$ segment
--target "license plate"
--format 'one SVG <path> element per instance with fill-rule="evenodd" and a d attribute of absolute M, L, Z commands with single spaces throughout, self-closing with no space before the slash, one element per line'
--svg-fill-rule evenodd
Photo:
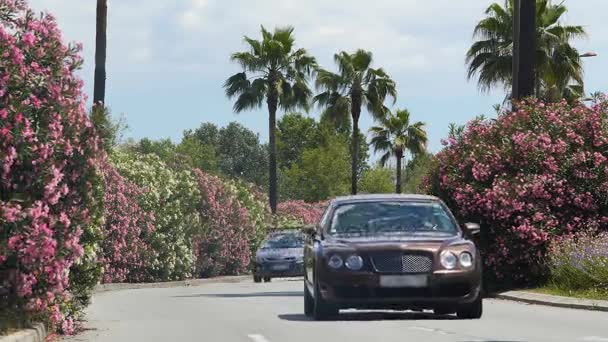
<path fill-rule="evenodd" d="M 273 265 L 271 268 L 272 270 L 277 271 L 284 271 L 289 269 L 289 265 L 285 264 L 279 264 L 277 265 Z"/>
<path fill-rule="evenodd" d="M 400 275 L 396 276 L 380 276 L 380 287 L 389 288 L 401 288 L 406 287 L 415 288 L 419 288 L 428 286 L 428 279 L 426 275 Z"/>

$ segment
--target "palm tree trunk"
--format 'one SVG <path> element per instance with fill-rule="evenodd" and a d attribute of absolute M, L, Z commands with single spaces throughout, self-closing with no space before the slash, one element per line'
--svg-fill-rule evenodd
<path fill-rule="evenodd" d="M 520 26 L 521 4 L 521 0 L 514 0 L 513 5 L 514 14 L 513 19 L 513 42 L 512 65 L 512 90 L 511 99 L 519 99 L 519 88 L 518 90 L 519 83 L 520 41 Z"/>
<path fill-rule="evenodd" d="M 401 154 L 397 153 L 397 157 L 396 176 L 396 193 L 401 195 L 402 191 L 402 161 L 403 157 Z"/>
<path fill-rule="evenodd" d="M 520 41 L 519 85 L 519 95 L 523 98 L 534 95 L 535 81 L 535 60 L 537 52 L 536 43 L 536 0 L 522 0 L 521 4 Z"/>
<path fill-rule="evenodd" d="M 269 202 L 272 214 L 276 214 L 278 201 L 277 176 L 277 157 L 276 134 L 276 113 L 278 105 L 278 92 L 276 82 L 271 81 L 267 102 L 268 103 L 269 117 Z"/>
<path fill-rule="evenodd" d="M 351 193 L 355 196 L 357 193 L 357 184 L 358 178 L 357 171 L 359 167 L 359 115 L 353 115 L 353 136 L 351 140 Z M 359 106 L 359 113 L 361 110 Z"/>
<path fill-rule="evenodd" d="M 105 102 L 106 67 L 107 31 L 107 0 L 97 0 L 96 40 L 95 63 L 94 90 L 94 105 L 103 105 Z"/>

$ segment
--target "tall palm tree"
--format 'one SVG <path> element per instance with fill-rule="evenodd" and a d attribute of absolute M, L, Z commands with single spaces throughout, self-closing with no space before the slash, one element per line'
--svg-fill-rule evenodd
<path fill-rule="evenodd" d="M 95 106 L 105 103 L 106 66 L 107 34 L 107 0 L 97 0 L 96 25 L 96 39 L 95 62 L 94 93 L 94 106 Z"/>
<path fill-rule="evenodd" d="M 393 114 L 389 114 L 386 118 L 379 118 L 380 126 L 375 126 L 370 129 L 372 136 L 371 144 L 374 148 L 375 152 L 384 152 L 379 162 L 384 167 L 391 157 L 395 157 L 397 162 L 396 169 L 396 191 L 399 195 L 402 191 L 401 175 L 402 171 L 402 162 L 405 156 L 408 152 L 414 155 L 424 152 L 428 141 L 427 134 L 424 127 L 426 123 L 420 122 L 410 123 L 410 112 L 406 109 L 402 110 L 398 110 Z"/>
<path fill-rule="evenodd" d="M 277 201 L 277 159 L 276 136 L 276 117 L 277 109 L 290 110 L 298 108 L 309 110 L 309 102 L 312 95 L 308 82 L 309 77 L 316 66 L 316 59 L 309 55 L 305 49 L 295 49 L 295 41 L 292 27 L 278 28 L 271 32 L 261 27 L 262 40 L 255 40 L 246 36 L 244 40 L 249 46 L 249 51 L 232 53 L 231 60 L 240 64 L 243 71 L 228 78 L 224 85 L 226 95 L 230 98 L 236 97 L 233 109 L 237 113 L 250 109 L 260 108 L 266 102 L 269 114 L 269 199 L 272 212 L 276 213 Z"/>
<path fill-rule="evenodd" d="M 583 91 L 583 69 L 581 59 L 578 51 L 569 44 L 572 39 L 587 36 L 583 26 L 575 26 L 563 25 L 561 21 L 562 16 L 568 11 L 563 3 L 555 4 L 550 0 L 536 0 L 536 36 L 537 44 L 536 61 L 537 83 L 535 89 L 537 97 L 551 101 L 555 101 L 565 97 L 574 97 L 581 96 Z M 478 39 L 471 47 L 466 56 L 468 66 L 468 78 L 477 77 L 480 89 L 487 92 L 494 86 L 510 87 L 512 79 L 513 41 L 513 29 L 514 7 L 513 0 L 505 0 L 504 5 L 493 3 L 486 11 L 487 17 L 480 21 L 475 28 L 474 37 Z"/>
<path fill-rule="evenodd" d="M 322 92 L 314 98 L 314 102 L 324 109 L 323 115 L 336 121 L 344 121 L 348 119 L 348 113 L 350 113 L 353 126 L 351 144 L 352 171 L 351 178 L 351 191 L 353 195 L 357 193 L 359 142 L 359 121 L 363 105 L 376 118 L 382 118 L 389 112 L 384 103 L 387 97 L 391 97 L 395 103 L 396 97 L 396 84 L 382 68 L 375 69 L 371 67 L 373 58 L 371 52 L 360 50 L 353 53 L 341 52 L 334 56 L 334 60 L 338 67 L 338 73 L 333 73 L 323 69 L 317 69 L 316 88 Z"/>

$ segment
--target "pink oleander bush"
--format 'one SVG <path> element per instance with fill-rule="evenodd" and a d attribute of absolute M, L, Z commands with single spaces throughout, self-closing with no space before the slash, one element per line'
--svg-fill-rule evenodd
<path fill-rule="evenodd" d="M 81 64 L 78 47 L 66 46 L 62 41 L 61 34 L 53 17 L 46 14 L 38 15 L 29 10 L 23 0 L 0 0 L 0 285 L 9 291 L 8 300 L 0 302 L 0 321 L 7 316 L 14 319 L 24 313 L 26 318 L 46 321 L 51 328 L 71 333 L 75 316 L 89 298 L 91 288 L 96 282 L 101 269 L 96 262 L 95 246 L 100 236 L 101 207 L 97 200 L 101 195 L 101 179 L 98 172 L 97 161 L 103 152 L 99 148 L 99 141 L 85 111 L 85 100 L 81 90 L 83 84 L 74 74 Z"/>
<path fill-rule="evenodd" d="M 125 178 L 108 162 L 104 161 L 102 170 L 104 179 L 104 214 L 103 237 L 99 261 L 104 271 L 102 281 L 106 283 L 125 282 L 139 282 L 151 279 L 147 269 L 149 261 L 154 259 L 155 253 L 147 239 L 154 233 L 154 214 L 146 211 L 140 206 L 139 201 L 143 194 L 143 189 Z"/>
<path fill-rule="evenodd" d="M 199 210 L 203 223 L 202 233 L 194 237 L 194 246 L 196 274 L 201 277 L 210 277 L 220 275 L 232 275 L 241 274 L 247 271 L 251 260 L 250 241 L 255 237 L 255 227 L 249 216 L 249 212 L 225 182 L 218 177 L 207 174 L 199 170 L 193 170 L 198 183 L 198 187 L 202 196 Z"/>
<path fill-rule="evenodd" d="M 447 146 L 438 154 L 428 182 L 429 191 L 443 198 L 463 221 L 480 222 L 483 228 L 481 242 L 487 275 L 501 285 L 539 282 L 547 276 L 547 269 L 544 262 L 549 244 L 559 238 L 583 230 L 605 231 L 608 226 L 608 139 L 607 103 L 603 100 L 590 107 L 580 104 L 571 106 L 566 103 L 546 104 L 532 100 L 521 104 L 517 112 L 501 113 L 496 120 L 475 120 L 469 123 L 461 136 L 453 136 L 443 143 Z"/>
<path fill-rule="evenodd" d="M 277 215 L 284 220 L 293 221 L 303 224 L 314 224 L 318 223 L 325 210 L 325 203 L 315 203 L 313 204 L 302 201 L 288 201 L 280 203 L 277 208 Z"/>
<path fill-rule="evenodd" d="M 588 231 L 584 231 L 577 234 L 553 241 L 550 246 L 548 252 L 548 263 L 550 270 L 550 278 L 549 284 L 558 289 L 565 291 L 586 291 L 590 290 L 608 292 L 608 232 L 599 233 Z"/>

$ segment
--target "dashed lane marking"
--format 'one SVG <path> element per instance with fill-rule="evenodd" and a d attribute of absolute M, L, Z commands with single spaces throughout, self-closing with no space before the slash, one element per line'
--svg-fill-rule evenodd
<path fill-rule="evenodd" d="M 269 342 L 263 335 L 255 334 L 251 334 L 247 336 L 253 341 L 256 342 Z"/>

